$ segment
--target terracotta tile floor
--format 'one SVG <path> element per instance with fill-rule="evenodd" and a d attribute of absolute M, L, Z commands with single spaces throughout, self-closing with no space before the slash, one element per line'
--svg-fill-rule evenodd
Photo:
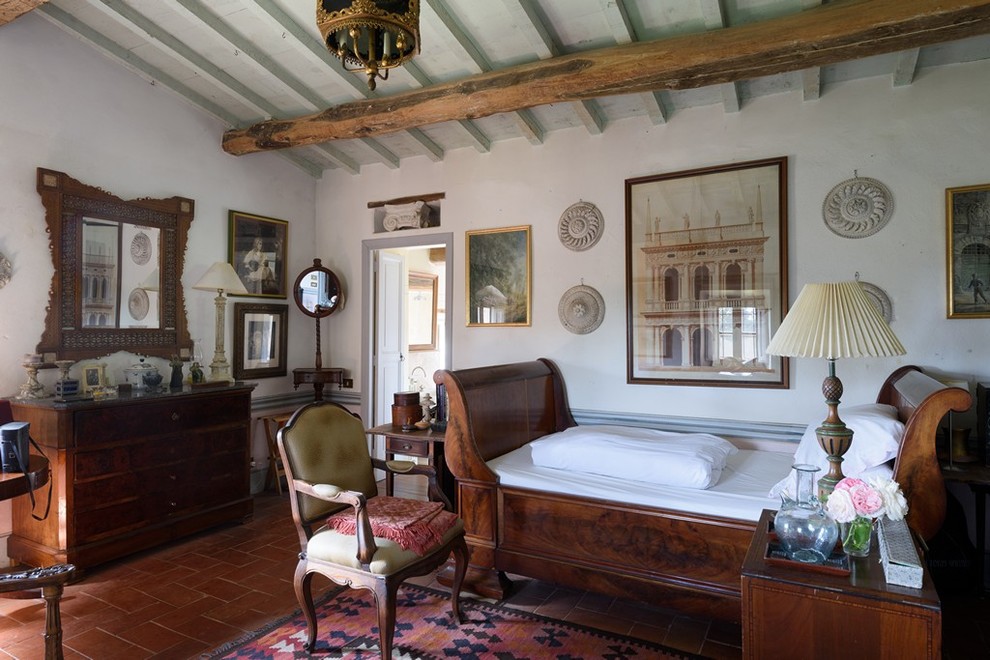
<path fill-rule="evenodd" d="M 67 586 L 62 602 L 63 644 L 65 658 L 122 659 L 160 658 L 177 659 L 194 658 L 298 608 L 291 584 L 298 546 L 286 496 L 267 493 L 255 497 L 255 517 L 248 524 L 222 527 L 211 532 L 89 570 L 81 580 Z M 714 658 L 741 657 L 740 627 L 690 618 L 669 610 L 530 581 L 521 581 L 521 587 L 505 604 L 525 610 L 657 641 L 672 647 Z M 43 657 L 44 608 L 40 599 L 0 599 L 0 658 L 38 659 Z M 985 640 L 990 636 L 990 616 L 984 600 L 972 598 L 944 602 L 944 638 L 947 658 L 987 657 Z M 314 592 L 330 586 L 314 579 Z"/>

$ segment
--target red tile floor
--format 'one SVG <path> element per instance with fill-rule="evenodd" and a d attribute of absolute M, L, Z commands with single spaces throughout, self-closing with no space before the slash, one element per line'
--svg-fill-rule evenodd
<path fill-rule="evenodd" d="M 65 658 L 122 659 L 162 658 L 175 659 L 197 658 L 213 649 L 297 608 L 291 582 L 299 544 L 291 518 L 287 495 L 258 494 L 253 520 L 243 525 L 228 526 L 87 571 L 81 580 L 67 586 L 62 602 L 63 642 Z M 741 658 L 740 627 L 691 618 L 666 609 L 525 580 L 519 590 L 504 604 L 550 616 L 653 640 L 669 646 L 713 658 Z M 985 601 L 972 597 L 944 601 L 944 658 L 988 658 L 986 641 L 990 636 L 990 615 Z M 37 659 L 43 657 L 44 608 L 41 599 L 0 599 L 0 658 Z M 313 580 L 316 592 L 329 585 Z"/>

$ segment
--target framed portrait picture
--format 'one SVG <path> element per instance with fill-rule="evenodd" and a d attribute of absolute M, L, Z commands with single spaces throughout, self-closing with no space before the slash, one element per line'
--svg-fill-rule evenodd
<path fill-rule="evenodd" d="M 236 380 L 249 380 L 287 375 L 286 359 L 287 353 L 287 328 L 288 306 L 283 304 L 234 303 L 235 318 L 234 335 L 233 375 Z"/>
<path fill-rule="evenodd" d="M 766 354 L 766 347 L 785 314 L 787 302 L 787 158 L 781 157 L 629 179 L 625 181 L 626 223 L 627 342 L 627 379 L 629 383 L 784 388 L 789 386 L 788 359 Z"/>
<path fill-rule="evenodd" d="M 287 283 L 286 266 L 288 222 L 281 220 L 235 211 L 229 211 L 229 237 L 228 260 L 238 274 L 248 292 L 247 294 L 228 294 L 257 297 L 287 298 Z"/>
<path fill-rule="evenodd" d="M 466 232 L 467 277 L 466 292 L 467 326 L 531 326 L 531 245 L 530 226 L 514 227 Z"/>
<path fill-rule="evenodd" d="M 95 389 L 103 387 L 107 385 L 106 374 L 106 365 L 103 363 L 86 364 L 82 368 L 82 391 L 86 393 L 92 393 Z"/>
<path fill-rule="evenodd" d="M 946 189 L 947 240 L 947 284 L 948 318 L 990 318 L 990 304 L 988 300 L 990 285 L 990 183 Z"/>

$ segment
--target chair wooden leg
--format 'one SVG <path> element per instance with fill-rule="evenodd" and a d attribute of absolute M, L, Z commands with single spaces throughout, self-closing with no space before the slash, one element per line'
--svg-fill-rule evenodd
<path fill-rule="evenodd" d="M 315 608 L 312 597 L 311 589 L 312 573 L 307 571 L 307 563 L 304 558 L 297 565 L 294 577 L 294 588 L 297 600 L 306 620 L 308 637 L 306 645 L 306 649 L 310 652 L 314 650 L 318 631 Z"/>
<path fill-rule="evenodd" d="M 63 583 L 43 585 L 42 594 L 46 604 L 45 649 L 45 660 L 63 660 L 62 639 L 62 631 L 59 602 L 63 593 Z"/>
<path fill-rule="evenodd" d="M 462 623 L 462 619 L 460 607 L 460 593 L 465 576 L 469 559 L 468 549 L 465 541 L 463 535 L 452 548 L 455 559 L 455 573 L 452 586 L 451 597 L 451 610 L 454 621 L 459 625 Z"/>
<path fill-rule="evenodd" d="M 396 600 L 399 583 L 392 584 L 387 581 L 380 581 L 375 584 L 374 595 L 377 603 L 381 658 L 391 659 L 396 617 Z"/>

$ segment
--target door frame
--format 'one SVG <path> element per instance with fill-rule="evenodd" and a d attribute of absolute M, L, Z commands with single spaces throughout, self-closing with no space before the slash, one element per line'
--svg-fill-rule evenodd
<path fill-rule="evenodd" d="M 445 303 L 448 308 L 443 329 L 445 350 L 444 361 L 444 368 L 449 369 L 452 363 L 452 317 L 449 308 L 453 300 L 453 256 L 454 248 L 452 231 L 417 235 L 393 235 L 385 238 L 367 239 L 362 241 L 362 293 L 361 312 L 362 316 L 361 369 L 363 385 L 361 389 L 361 416 L 369 426 L 371 422 L 384 423 L 380 420 L 374 420 L 374 412 L 372 403 L 375 381 L 375 371 L 372 360 L 376 338 L 373 332 L 373 317 L 375 313 L 374 297 L 376 285 L 376 275 L 374 271 L 374 255 L 378 250 L 442 245 L 445 249 Z"/>

